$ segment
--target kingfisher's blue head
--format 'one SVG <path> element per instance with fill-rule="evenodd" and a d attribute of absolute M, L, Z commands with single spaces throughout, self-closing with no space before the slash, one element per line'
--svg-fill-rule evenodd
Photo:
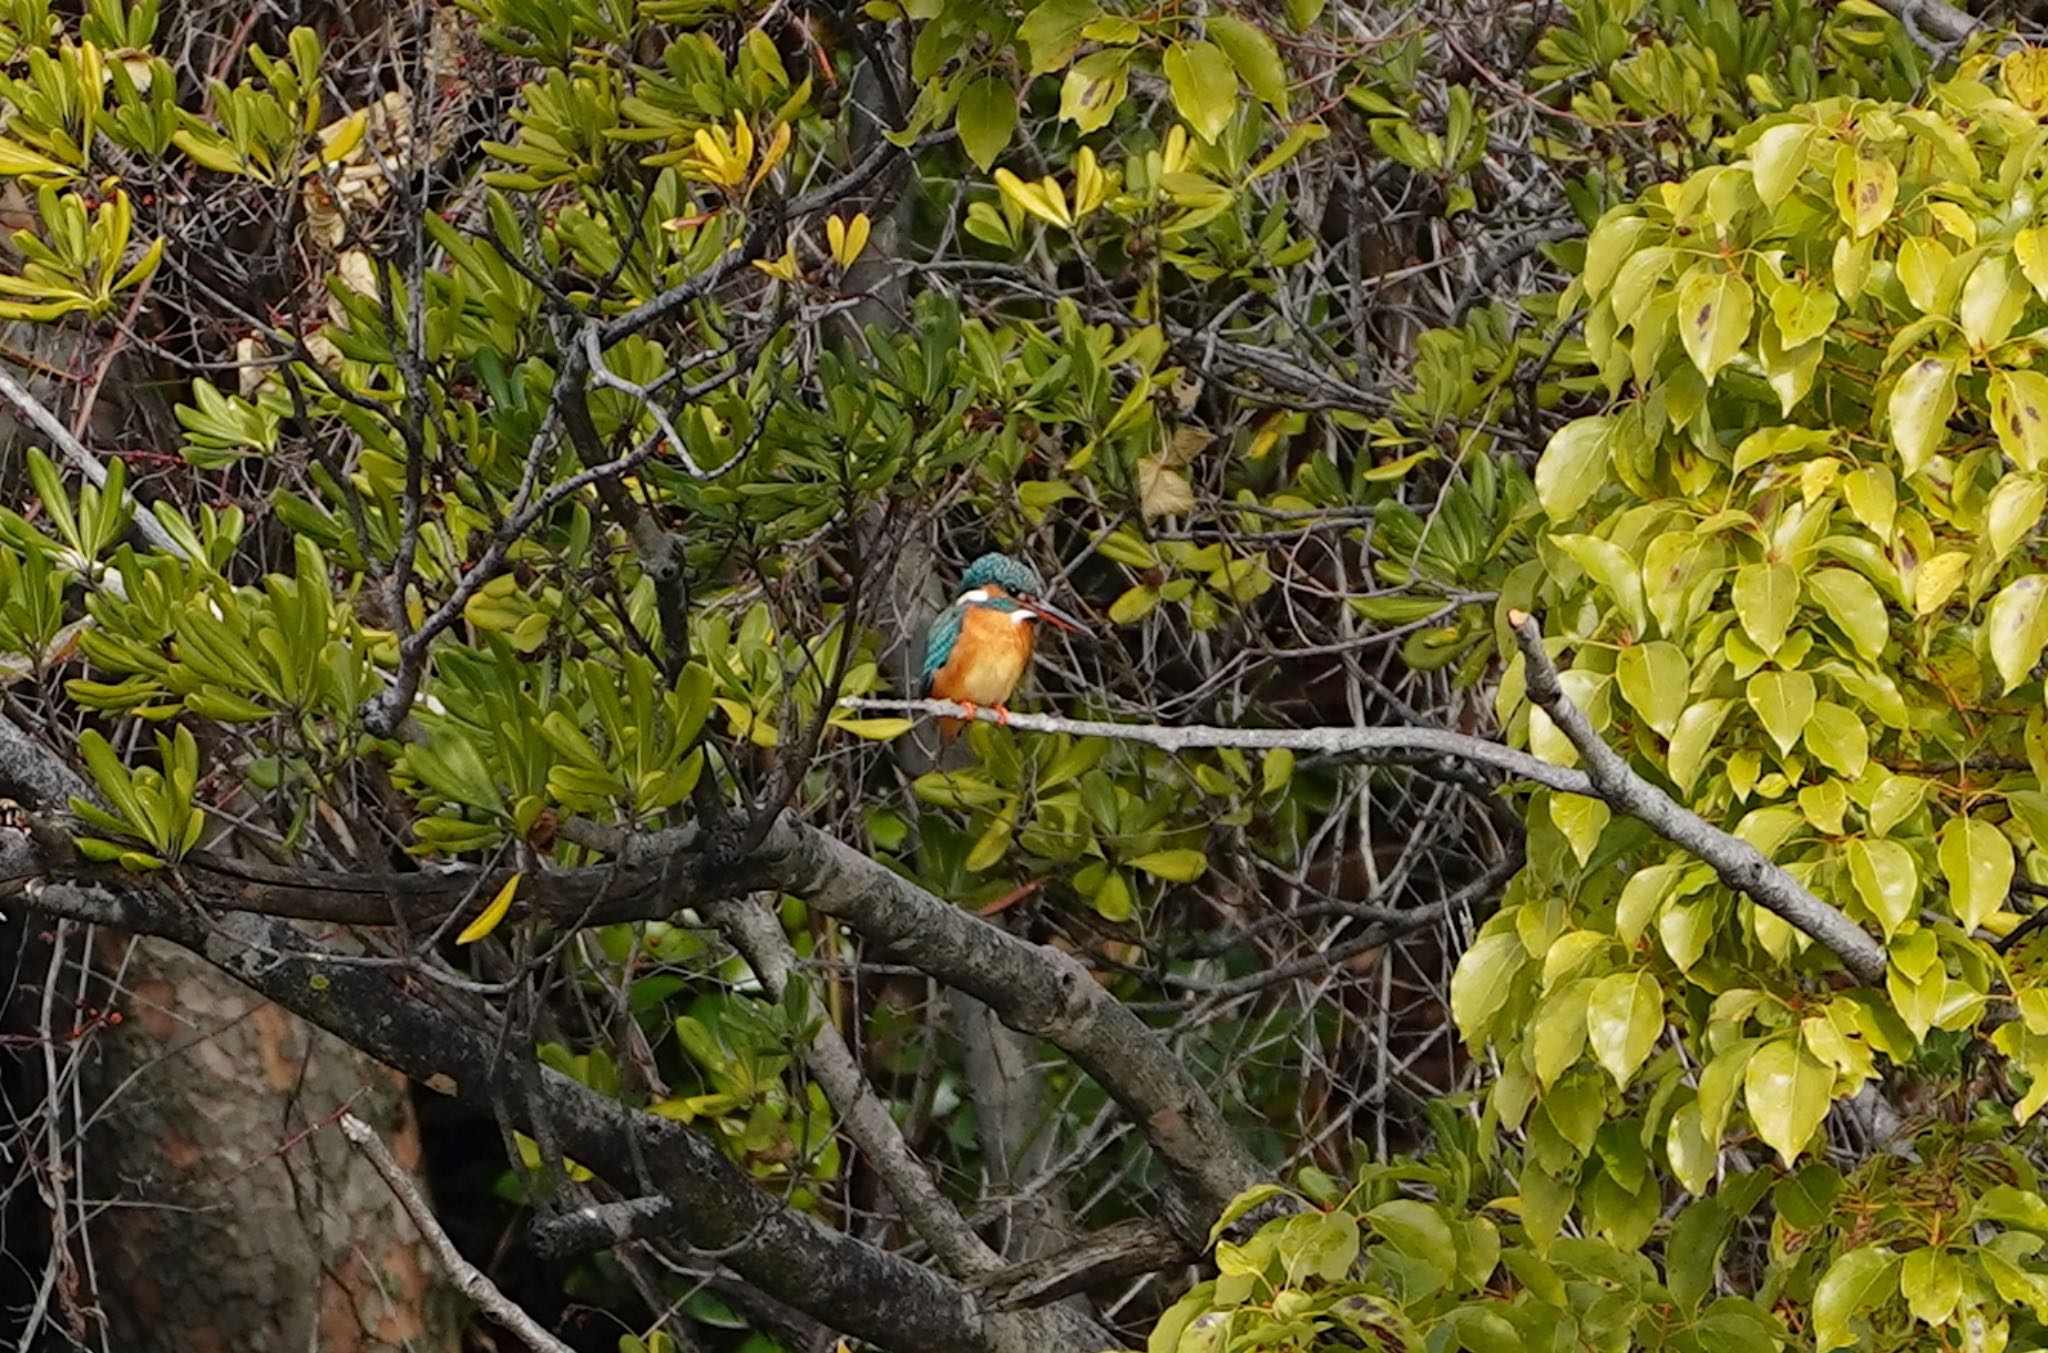
<path fill-rule="evenodd" d="M 971 592 L 994 586 L 1015 597 L 1035 599 L 1043 595 L 1044 585 L 1038 573 L 1028 564 L 999 552 L 989 552 L 977 558 L 967 568 L 962 577 L 963 591 Z"/>

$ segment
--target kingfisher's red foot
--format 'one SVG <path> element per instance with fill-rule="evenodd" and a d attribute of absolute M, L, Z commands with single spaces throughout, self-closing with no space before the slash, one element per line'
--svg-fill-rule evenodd
<path fill-rule="evenodd" d="M 963 700 L 958 702 L 965 711 L 964 718 L 969 721 L 975 720 L 977 713 L 977 707 L 975 703 Z"/>
<path fill-rule="evenodd" d="M 999 725 L 1008 726 L 1010 719 L 1010 713 L 1004 705 L 998 704 L 993 707 Z"/>

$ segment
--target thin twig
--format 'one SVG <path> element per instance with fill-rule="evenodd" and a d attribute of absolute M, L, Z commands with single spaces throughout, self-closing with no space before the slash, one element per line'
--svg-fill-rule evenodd
<path fill-rule="evenodd" d="M 0 365 L 0 393 L 35 427 L 96 487 L 104 487 L 108 477 L 105 465 L 75 437 L 63 423 L 4 367 Z M 132 520 L 140 533 L 155 549 L 185 559 L 186 553 L 157 520 L 138 506 Z"/>
<path fill-rule="evenodd" d="M 443 1231 L 411 1176 L 398 1164 L 380 1137 L 369 1125 L 349 1112 L 339 1118 L 343 1135 L 366 1156 L 446 1268 L 458 1288 L 494 1320 L 538 1353 L 574 1353 L 570 1346 L 551 1335 L 461 1254 L 450 1237 Z"/>

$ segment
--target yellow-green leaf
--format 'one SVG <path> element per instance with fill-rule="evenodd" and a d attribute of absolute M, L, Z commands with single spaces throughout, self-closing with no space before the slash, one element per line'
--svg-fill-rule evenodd
<path fill-rule="evenodd" d="M 1929 236 L 1917 235 L 1908 238 L 1901 244 L 1896 265 L 1898 277 L 1911 303 L 1923 314 L 1937 314 L 1942 280 L 1954 258 L 1946 246 Z"/>
<path fill-rule="evenodd" d="M 1834 182 L 1837 208 L 1842 220 L 1858 239 L 1870 235 L 1889 218 L 1897 199 L 1898 181 L 1896 169 L 1889 161 L 1859 155 L 1847 145 L 1838 151 Z"/>
<path fill-rule="evenodd" d="M 2048 488 L 2038 476 L 2024 472 L 2016 472 L 2005 477 L 1994 490 L 1985 512 L 1986 531 L 1995 558 L 2002 559 L 2034 530 L 2048 504 Z"/>
<path fill-rule="evenodd" d="M 1895 383 L 1887 405 L 1893 444 L 1900 453 L 1908 476 L 1917 473 L 1937 450 L 1956 402 L 1956 364 L 1951 360 L 1930 356 L 1914 361 Z"/>
<path fill-rule="evenodd" d="M 494 931 L 507 915 L 523 876 L 522 872 L 515 872 L 502 886 L 491 902 L 476 919 L 457 936 L 456 944 L 467 945 L 483 939 Z"/>
<path fill-rule="evenodd" d="M 1764 670 L 1751 677 L 1747 685 L 1747 699 L 1782 754 L 1789 753 L 1799 739 L 1811 716 L 1815 703 L 1815 685 L 1812 677 L 1805 672 Z"/>
<path fill-rule="evenodd" d="M 1476 1046 L 1494 1015 L 1502 1008 L 1511 993 L 1511 978 L 1530 961 L 1519 936 L 1510 930 L 1485 934 L 1470 945 L 1455 967 L 1450 986 L 1452 1017 L 1467 1044 Z"/>
<path fill-rule="evenodd" d="M 1213 43 L 1203 40 L 1173 42 L 1167 49 L 1162 62 L 1175 107 L 1202 140 L 1212 142 L 1224 131 L 1236 109 L 1238 88 L 1237 75 L 1223 51 Z"/>
<path fill-rule="evenodd" d="M 1070 68 L 1062 82 L 1060 117 L 1074 123 L 1078 131 L 1086 136 L 1106 125 L 1126 96 L 1128 85 L 1129 53 L 1121 48 L 1093 53 Z M 1012 99 L 1012 120 L 1014 124 L 1016 106 Z"/>
<path fill-rule="evenodd" d="M 1689 793 L 1719 730 L 1733 706 L 1727 699 L 1713 699 L 1691 706 L 1683 712 L 1670 739 L 1667 766 L 1670 775 L 1682 794 Z"/>
<path fill-rule="evenodd" d="M 1817 1353 L 1832 1353 L 1832 1349 L 1857 1346 L 1863 1341 L 1852 1321 L 1863 1313 L 1890 1300 L 1896 1290 L 1895 1271 L 1899 1257 L 1888 1246 L 1867 1244 L 1845 1251 L 1829 1267 L 1816 1288 L 1812 1309 Z"/>
<path fill-rule="evenodd" d="M 901 717 L 879 718 L 849 718 L 832 720 L 833 726 L 861 738 L 879 741 L 889 741 L 901 736 L 915 727 L 915 719 Z"/>
<path fill-rule="evenodd" d="M 1766 208 L 1775 208 L 1796 184 L 1806 167 L 1815 128 L 1807 124 L 1786 124 L 1771 128 L 1761 133 L 1751 148 L 1752 177 L 1757 194 Z"/>
<path fill-rule="evenodd" d="M 1748 564 L 1737 571 L 1732 590 L 1732 601 L 1737 615 L 1745 631 L 1767 655 L 1775 654 L 1784 642 L 1787 629 L 1797 609 L 1800 593 L 1800 580 L 1791 566 L 1782 562 Z"/>
<path fill-rule="evenodd" d="M 1656 1045 L 1665 1028 L 1661 985 L 1647 972 L 1609 974 L 1594 984 L 1587 1002 L 1586 1026 L 1588 1043 L 1598 1061 L 1623 1089 Z"/>
<path fill-rule="evenodd" d="M 1946 604 L 1961 583 L 1968 567 L 1970 556 L 1966 551 L 1946 551 L 1922 563 L 1915 578 L 1915 615 L 1925 616 L 1932 614 Z"/>
<path fill-rule="evenodd" d="M 1535 470 L 1535 486 L 1539 500 L 1552 522 L 1562 522 L 1573 516 L 1608 478 L 1608 448 L 1615 424 L 1607 417 L 1586 417 L 1573 420 L 1552 436 Z"/>
<path fill-rule="evenodd" d="M 1755 302 L 1749 286 L 1741 275 L 1717 261 L 1698 263 L 1685 274 L 1678 286 L 1678 325 L 1682 342 L 1691 360 L 1710 385 L 1722 367 L 1741 351 L 1750 334 Z"/>
<path fill-rule="evenodd" d="M 1205 20 L 1205 32 L 1221 48 L 1255 96 L 1272 107 L 1284 118 L 1289 111 L 1287 70 L 1271 37 L 1259 27 L 1227 13 L 1211 12 Z"/>
<path fill-rule="evenodd" d="M 1986 639 L 1993 660 L 2007 691 L 2027 680 L 2039 659 L 2044 643 L 2048 643 L 2048 616 L 2044 616 L 2043 600 L 2048 598 L 2048 575 L 2032 574 L 2013 581 L 1993 598 L 1986 612 Z"/>
<path fill-rule="evenodd" d="M 1846 568 L 1824 568 L 1809 575 L 1805 583 L 1825 613 L 1844 633 L 1863 656 L 1874 660 L 1882 654 L 1889 638 L 1888 613 L 1876 587 L 1861 574 Z"/>
<path fill-rule="evenodd" d="M 1128 861 L 1129 865 L 1156 878 L 1172 882 L 1189 882 L 1201 877 L 1208 867 L 1207 857 L 1203 851 L 1191 849 L 1171 849 L 1144 854 Z"/>
<path fill-rule="evenodd" d="M 1624 697 L 1645 719 L 1655 731 L 1668 737 L 1674 732 L 1687 703 L 1691 669 L 1682 652 L 1675 644 L 1660 640 L 1623 648 L 1617 660 L 1617 680 Z"/>
<path fill-rule="evenodd" d="M 2011 273 L 2005 257 L 1993 254 L 1982 259 L 1971 272 L 1963 287 L 1957 317 L 1965 337 L 1974 347 L 1981 349 L 2003 342 L 2018 320 L 2028 297 L 2028 292 Z"/>
<path fill-rule="evenodd" d="M 1832 1098 L 1833 1072 L 1804 1048 L 1795 1036 L 1780 1036 L 1760 1045 L 1750 1057 L 1744 1073 L 1745 1103 L 1760 1138 L 1777 1153 L 1787 1168 L 1793 1164 L 1823 1121 Z"/>
<path fill-rule="evenodd" d="M 1844 500 L 1858 521 L 1885 543 L 1889 544 L 1896 513 L 1896 483 L 1888 467 L 1877 464 L 1846 474 L 1841 481 Z"/>
<path fill-rule="evenodd" d="M 2021 468 L 2030 471 L 2040 469 L 2048 460 L 2048 375 L 2028 370 L 2003 371 L 1994 372 L 1989 384 L 1994 427 L 2003 451 Z"/>
<path fill-rule="evenodd" d="M 1919 875 L 1912 854 L 1903 844 L 1881 839 L 1859 839 L 1849 842 L 1846 851 L 1852 882 L 1863 903 L 1880 922 L 1888 941 L 1914 913 L 1918 905 Z"/>
<path fill-rule="evenodd" d="M 1996 827 L 1981 819 L 1959 816 L 1952 818 L 1942 832 L 1937 851 L 1938 862 L 1948 886 L 1951 909 L 1967 930 L 1976 930 L 1987 917 L 2004 908 L 2015 866 L 2012 845 Z"/>
<path fill-rule="evenodd" d="M 1868 763 L 1868 732 L 1862 716 L 1848 707 L 1821 699 L 1816 704 L 1804 734 L 1805 744 L 1824 765 L 1851 780 L 1860 776 Z"/>

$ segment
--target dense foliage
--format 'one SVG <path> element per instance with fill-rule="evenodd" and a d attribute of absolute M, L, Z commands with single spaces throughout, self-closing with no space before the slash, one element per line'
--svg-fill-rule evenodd
<path fill-rule="evenodd" d="M 370 39 L 251 20 L 206 76 L 202 22 L 144 3 L 3 0 L 0 165 L 19 213 L 0 319 L 85 339 L 91 375 L 65 394 L 6 382 L 31 428 L 0 523 L 3 712 L 82 778 L 51 796 L 1 742 L 4 788 L 30 806 L 46 909 L 169 936 L 433 1085 L 437 1054 L 217 946 L 359 945 L 304 951 L 445 993 L 468 1029 L 592 1093 L 483 1100 L 514 1148 L 489 1187 L 546 1222 L 588 1199 L 689 1196 L 642 1162 L 565 1153 L 555 1118 L 690 1125 L 820 1254 L 937 1268 L 973 1320 L 947 1345 L 901 1297 L 901 1347 L 1002 1347 L 988 1275 L 1120 1222 L 1195 1243 L 1107 1276 L 1144 1282 L 1032 1337 L 1193 1353 L 1286 1348 L 2006 1348 L 2048 1338 L 2048 1206 L 2037 1177 L 2048 1043 L 2031 900 L 2048 893 L 2048 561 L 2037 530 L 2048 505 L 2048 58 L 1978 40 L 1948 51 L 1877 5 L 1604 0 L 1477 23 L 1308 0 L 1230 8 L 878 0 L 856 10 L 655 0 L 465 0 Z M 1237 746 L 980 725 L 944 754 L 877 698 L 910 695 L 918 627 L 984 547 L 1031 556 L 1102 632 L 1041 653 L 1038 703 L 1074 718 L 1248 730 Z M 1583 758 L 1528 690 L 1509 615 L 1535 613 L 1571 700 L 1635 769 L 1884 944 L 1880 988 L 1696 854 L 1598 797 L 1499 784 L 1457 759 L 1489 732 L 1558 766 Z M 566 1271 L 569 1291 L 632 1314 L 620 1347 L 845 1331 L 888 1344 L 805 1271 L 750 1306 L 772 1264 L 698 1216 Z M 978 922 L 956 953 L 860 908 L 903 884 Z M 1359 724 L 1464 737 L 1367 758 L 1286 732 Z M 1072 954 L 1127 1026 L 1030 1004 Z M 1182 1092 L 1104 1045 L 1191 1071 Z M 832 842 L 793 867 L 792 821 Z"/>

